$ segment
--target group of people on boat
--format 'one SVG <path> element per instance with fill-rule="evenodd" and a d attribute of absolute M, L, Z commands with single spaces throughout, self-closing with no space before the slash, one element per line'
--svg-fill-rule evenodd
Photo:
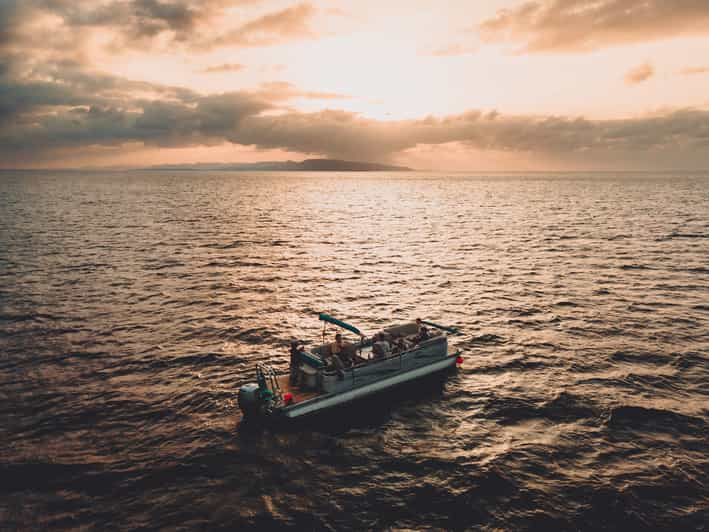
<path fill-rule="evenodd" d="M 407 351 L 427 339 L 431 338 L 431 334 L 420 318 L 416 318 L 417 332 L 413 337 L 406 337 L 400 334 L 376 333 L 372 338 L 372 352 L 374 361 Z M 330 343 L 324 357 L 326 368 L 337 372 L 339 378 L 343 378 L 345 369 L 353 366 L 362 360 L 356 355 L 350 354 L 344 345 L 342 334 L 338 332 L 335 336 L 334 342 Z M 300 341 L 292 341 L 290 349 L 290 384 L 297 384 L 301 360 L 304 347 Z"/>
<path fill-rule="evenodd" d="M 375 359 L 379 359 L 405 352 L 431 337 L 431 335 L 428 330 L 422 323 L 420 319 L 416 319 L 417 328 L 417 332 L 415 336 L 411 337 L 407 337 L 401 334 L 389 334 L 382 332 L 375 334 L 372 339 L 372 352 Z"/>

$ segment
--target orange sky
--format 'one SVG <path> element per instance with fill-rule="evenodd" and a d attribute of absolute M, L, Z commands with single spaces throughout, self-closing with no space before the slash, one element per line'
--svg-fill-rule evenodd
<path fill-rule="evenodd" d="M 58 1 L 49 8 L 37 0 L 4 3 L 0 102 L 0 165 L 7 167 L 149 164 L 207 161 L 250 161 L 319 156 L 396 162 L 427 169 L 666 168 L 706 168 L 709 163 L 709 3 L 680 2 L 668 9 L 666 1 L 624 0 L 543 0 L 531 5 L 519 0 L 469 1 L 338 2 L 138 0 Z"/>

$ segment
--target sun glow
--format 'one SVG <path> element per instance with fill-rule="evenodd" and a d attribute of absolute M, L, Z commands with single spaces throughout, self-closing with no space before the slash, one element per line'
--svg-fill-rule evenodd
<path fill-rule="evenodd" d="M 653 127 L 645 136 L 632 127 L 623 129 L 626 144 L 641 152 L 657 129 L 651 118 L 664 115 L 670 133 L 681 127 L 686 139 L 655 138 L 656 147 L 675 142 L 674 161 L 688 161 L 685 151 L 702 148 L 702 113 L 709 108 L 709 64 L 697 58 L 709 57 L 709 32 L 700 32 L 692 17 L 703 17 L 702 7 L 690 6 L 676 14 L 683 26 L 667 25 L 666 34 L 657 31 L 663 21 L 630 20 L 627 34 L 599 26 L 596 3 L 578 14 L 598 39 L 579 40 L 577 35 L 564 31 L 565 18 L 554 22 L 553 31 L 521 17 L 520 0 L 499 0 L 472 4 L 463 0 L 391 2 L 365 0 L 355 3 L 230 2 L 182 3 L 173 10 L 157 9 L 164 4 L 104 0 L 99 7 L 85 3 L 73 10 L 41 2 L 16 11 L 25 17 L 10 21 L 7 48 L 7 110 L 18 113 L 4 138 L 6 164 L 63 164 L 62 159 L 110 161 L 120 165 L 139 154 L 146 161 L 164 161 L 168 155 L 179 160 L 304 157 L 314 154 L 325 156 L 377 157 L 412 166 L 459 168 L 467 166 L 570 164 L 566 157 L 604 143 L 578 125 L 605 130 L 604 120 L 645 121 L 640 127 Z M 475 115 L 475 111 L 510 119 L 508 123 L 530 125 L 532 132 L 499 130 L 482 133 L 460 118 Z M 466 130 L 414 136 L 414 128 L 428 118 Z M 40 159 L 27 139 L 35 135 L 44 146 Z M 698 113 L 699 123 L 682 121 L 682 109 Z M 388 132 L 390 147 L 379 148 L 377 135 Z M 506 25 L 512 38 L 489 36 Z M 533 9 L 551 9 L 549 0 L 540 0 Z M 607 150 L 607 164 L 624 158 Z M 612 151 L 618 143 L 609 138 L 606 148 Z M 561 156 L 557 146 L 572 146 Z M 644 75 L 628 77 L 640 67 Z M 655 151 L 654 158 L 662 160 L 666 154 Z M 544 135 L 560 135 L 543 143 Z M 565 17 L 551 10 L 548 17 Z"/>

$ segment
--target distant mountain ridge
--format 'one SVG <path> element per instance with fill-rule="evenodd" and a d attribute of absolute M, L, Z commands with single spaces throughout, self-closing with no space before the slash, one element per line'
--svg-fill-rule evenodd
<path fill-rule="evenodd" d="M 245 170 L 260 171 L 354 171 L 358 172 L 381 171 L 412 171 L 412 168 L 377 163 L 348 161 L 332 159 L 307 159 L 302 161 L 279 161 L 248 163 L 203 163 L 189 164 L 159 165 L 142 168 L 142 170 L 164 170 L 179 171 L 202 170 L 229 171 L 241 171 Z"/>

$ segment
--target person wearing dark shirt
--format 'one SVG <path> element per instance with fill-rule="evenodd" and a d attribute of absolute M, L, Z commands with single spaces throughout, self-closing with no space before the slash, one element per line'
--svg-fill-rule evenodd
<path fill-rule="evenodd" d="M 430 338 L 432 338 L 427 328 L 423 324 L 421 319 L 417 317 L 416 321 L 417 329 L 416 341 L 421 342 Z"/>
<path fill-rule="evenodd" d="M 290 385 L 296 385 L 298 384 L 300 369 L 301 358 L 301 354 L 305 348 L 301 345 L 299 341 L 295 340 L 291 342 L 290 351 Z"/>

